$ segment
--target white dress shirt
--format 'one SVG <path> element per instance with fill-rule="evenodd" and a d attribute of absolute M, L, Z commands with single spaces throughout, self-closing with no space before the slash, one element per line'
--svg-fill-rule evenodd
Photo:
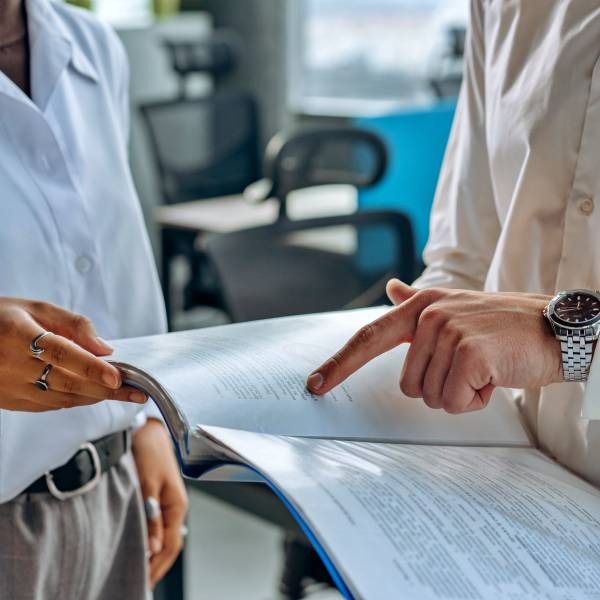
<path fill-rule="evenodd" d="M 553 294 L 567 288 L 600 288 L 600 207 L 594 206 L 600 199 L 600 5 L 597 0 L 546 0 L 472 0 L 471 30 L 467 41 L 464 82 L 431 217 L 430 239 L 425 251 L 426 270 L 417 285 Z M 541 447 L 595 484 L 600 486 L 600 422 L 581 419 L 584 385 L 567 382 L 523 394 L 522 410 Z M 597 351 L 587 392 L 587 403 L 596 404 L 600 395 L 600 358 Z"/>
<path fill-rule="evenodd" d="M 28 0 L 27 8 L 31 53 L 31 100 L 1 72 L 0 82 L 0 295 L 46 300 L 92 318 L 100 336 L 108 339 L 159 333 L 165 330 L 164 309 L 154 262 L 128 164 L 128 73 L 126 56 L 115 34 L 87 13 L 47 0 Z M 8 501 L 47 470 L 64 463 L 77 449 L 80 444 L 143 421 L 143 409 L 136 405 L 106 400 L 97 405 L 45 413 L 0 411 L 0 502 Z"/>

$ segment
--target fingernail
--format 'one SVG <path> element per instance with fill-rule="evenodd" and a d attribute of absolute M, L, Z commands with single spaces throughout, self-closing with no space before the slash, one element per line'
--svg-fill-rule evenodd
<path fill-rule="evenodd" d="M 146 397 L 144 393 L 137 391 L 131 392 L 128 397 L 130 401 L 138 403 L 143 403 L 146 401 Z"/>
<path fill-rule="evenodd" d="M 324 379 L 321 373 L 317 372 L 313 372 L 308 378 L 307 382 L 309 389 L 316 391 L 321 388 L 324 382 Z"/>
<path fill-rule="evenodd" d="M 112 352 L 113 350 L 112 346 L 111 346 L 102 338 L 98 336 L 97 338 L 96 336 L 96 342 L 108 351 Z"/>
<path fill-rule="evenodd" d="M 149 548 L 152 555 L 154 555 L 160 552 L 161 550 L 161 544 L 159 539 L 155 537 L 151 537 L 149 540 Z"/>
<path fill-rule="evenodd" d="M 119 376 L 114 373 L 108 372 L 104 372 L 102 375 L 102 380 L 104 384 L 113 389 L 118 389 L 121 384 Z"/>

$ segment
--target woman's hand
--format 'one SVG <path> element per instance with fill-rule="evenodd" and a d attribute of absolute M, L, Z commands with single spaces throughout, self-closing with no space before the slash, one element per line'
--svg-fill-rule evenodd
<path fill-rule="evenodd" d="M 146 424 L 135 432 L 132 447 L 140 481 L 143 498 L 153 497 L 159 502 L 161 510 L 160 515 L 148 521 L 148 543 L 150 554 L 150 583 L 153 588 L 170 568 L 177 557 L 183 545 L 182 529 L 187 511 L 188 503 L 187 496 L 174 453 L 170 437 L 164 425 L 156 419 L 149 419 Z"/>
<path fill-rule="evenodd" d="M 537 387 L 563 381 L 560 346 L 541 311 L 551 301 L 549 296 L 512 293 L 491 293 L 444 289 L 428 289 L 419 291 L 397 280 L 388 282 L 388 295 L 397 307 L 363 328 L 336 354 L 309 376 L 307 388 L 315 394 L 324 394 L 340 383 L 370 360 L 402 343 L 410 343 L 399 386 L 408 397 L 423 398 L 427 406 L 457 413 L 480 409 L 486 406 L 496 386 L 515 388 Z"/>
<path fill-rule="evenodd" d="M 98 357 L 112 354 L 112 349 L 97 335 L 90 319 L 45 302 L 3 297 L 0 301 L 0 408 L 14 411 L 38 412 L 93 404 L 108 398 L 143 404 L 147 396 L 133 388 L 122 386 L 119 370 Z M 44 349 L 38 359 L 31 354 L 30 345 L 34 338 L 45 331 L 52 333 L 39 341 L 39 347 Z M 34 384 L 41 376 L 47 364 L 53 365 L 47 377 L 48 390 L 43 391 Z"/>

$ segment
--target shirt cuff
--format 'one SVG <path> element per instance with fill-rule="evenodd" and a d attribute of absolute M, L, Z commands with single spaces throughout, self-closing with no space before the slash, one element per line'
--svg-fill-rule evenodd
<path fill-rule="evenodd" d="M 599 352 L 596 351 L 591 365 L 587 383 L 585 389 L 583 401 L 582 417 L 591 420 L 600 420 L 600 361 Z"/>
<path fill-rule="evenodd" d="M 132 429 L 134 432 L 144 426 L 149 418 L 155 419 L 166 425 L 163 417 L 158 408 L 152 399 L 149 399 L 140 411 L 136 415 L 132 425 Z"/>
<path fill-rule="evenodd" d="M 152 399 L 149 399 L 144 407 L 144 411 L 146 419 L 151 418 L 158 420 L 165 424 L 163 416 L 158 407 Z"/>

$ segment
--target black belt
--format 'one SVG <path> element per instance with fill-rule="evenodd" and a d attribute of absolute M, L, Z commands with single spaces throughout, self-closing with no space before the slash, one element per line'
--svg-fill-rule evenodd
<path fill-rule="evenodd" d="M 101 438 L 95 441 L 82 444 L 80 448 L 67 463 L 45 474 L 31 484 L 23 493 L 49 493 L 61 500 L 83 493 L 95 487 L 100 479 L 102 474 L 117 464 L 122 456 L 127 452 L 130 446 L 130 431 L 121 431 Z"/>

